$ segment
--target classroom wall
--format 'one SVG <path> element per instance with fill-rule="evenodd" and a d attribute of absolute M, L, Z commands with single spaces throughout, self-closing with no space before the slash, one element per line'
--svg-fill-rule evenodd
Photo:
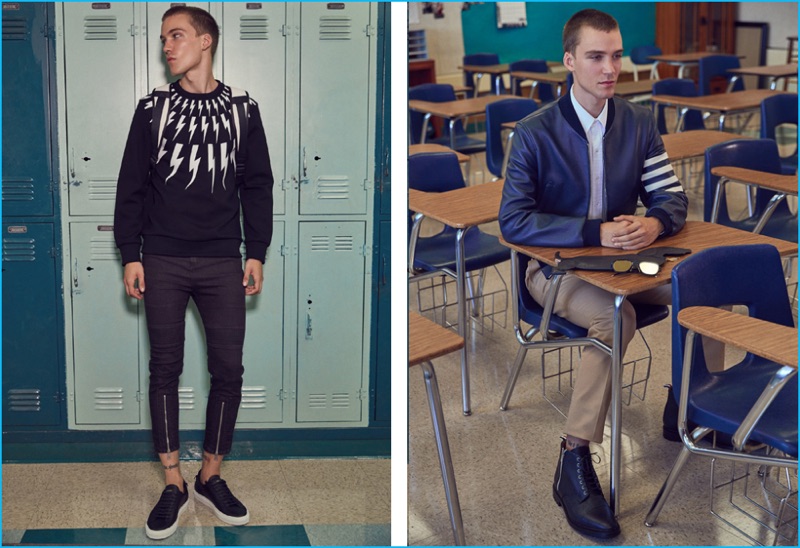
<path fill-rule="evenodd" d="M 737 20 L 743 22 L 769 23 L 768 48 L 786 51 L 788 45 L 787 36 L 798 36 L 798 8 L 796 2 L 742 2 L 739 7 Z"/>

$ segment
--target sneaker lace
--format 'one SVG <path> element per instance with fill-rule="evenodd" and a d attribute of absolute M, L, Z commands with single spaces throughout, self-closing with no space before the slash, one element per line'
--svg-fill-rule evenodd
<path fill-rule="evenodd" d="M 153 511 L 154 515 L 159 518 L 169 518 L 173 510 L 182 494 L 181 492 L 172 490 L 165 490 L 162 494 L 156 506 Z"/>
<path fill-rule="evenodd" d="M 596 453 L 587 454 L 579 458 L 579 463 L 581 471 L 588 494 L 600 494 L 602 497 L 602 489 L 598 478 L 593 466 L 592 462 L 600 463 L 600 456 Z"/>
<path fill-rule="evenodd" d="M 209 486 L 218 502 L 227 506 L 234 506 L 240 504 L 239 500 L 235 497 L 229 489 L 225 480 L 221 479 L 210 486 Z"/>

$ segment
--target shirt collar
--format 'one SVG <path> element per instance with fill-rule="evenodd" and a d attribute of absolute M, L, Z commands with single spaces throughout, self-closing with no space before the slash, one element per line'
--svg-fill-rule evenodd
<path fill-rule="evenodd" d="M 582 126 L 585 132 L 588 134 L 590 128 L 595 120 L 599 121 L 605 134 L 605 131 L 608 113 L 608 100 L 606 100 L 602 110 L 596 119 L 579 103 L 574 94 L 574 84 L 570 89 L 570 97 L 574 108 Z"/>

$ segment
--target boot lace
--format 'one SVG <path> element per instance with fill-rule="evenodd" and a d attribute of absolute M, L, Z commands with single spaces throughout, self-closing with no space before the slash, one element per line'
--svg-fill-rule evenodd
<path fill-rule="evenodd" d="M 599 480 L 593 466 L 593 461 L 599 463 L 601 458 L 595 453 L 591 453 L 579 457 L 578 462 L 578 466 L 583 485 L 587 494 L 596 494 L 603 495 Z"/>

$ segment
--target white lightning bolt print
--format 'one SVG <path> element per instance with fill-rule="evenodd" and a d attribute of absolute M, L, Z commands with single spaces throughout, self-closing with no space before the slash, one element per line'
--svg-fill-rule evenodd
<path fill-rule="evenodd" d="M 203 141 L 205 144 L 206 140 L 206 136 L 208 125 L 207 117 L 203 116 L 201 120 L 201 127 L 203 134 Z"/>
<path fill-rule="evenodd" d="M 179 120 L 176 127 L 175 137 L 176 139 L 178 135 L 182 129 L 186 125 L 185 123 L 185 119 L 186 117 L 182 115 Z"/>
<path fill-rule="evenodd" d="M 180 113 L 182 114 L 183 112 L 189 104 L 189 101 L 186 99 L 180 98 L 177 100 L 181 103 L 178 103 L 181 107 Z"/>
<path fill-rule="evenodd" d="M 174 176 L 182 162 L 183 157 L 179 157 L 179 155 L 183 145 L 176 142 L 170 162 L 170 166 L 172 167 L 172 171 L 169 176 L 165 180 L 165 186 L 169 179 Z"/>
<path fill-rule="evenodd" d="M 221 120 L 223 127 L 227 130 L 229 138 L 230 137 L 232 137 L 232 131 L 231 133 L 230 123 L 227 117 L 223 114 L 221 116 Z"/>
<path fill-rule="evenodd" d="M 190 101 L 190 106 L 189 115 L 191 116 L 194 110 L 196 103 L 195 101 Z"/>
<path fill-rule="evenodd" d="M 191 118 L 189 127 L 190 131 L 189 143 L 191 143 L 195 129 L 197 128 L 197 122 L 195 117 Z M 177 131 L 176 134 L 177 136 Z"/>
<path fill-rule="evenodd" d="M 172 122 L 174 118 L 175 115 L 174 111 L 170 110 L 167 121 L 166 126 L 169 126 Z"/>
<path fill-rule="evenodd" d="M 214 138 L 215 142 L 219 142 L 218 129 L 219 131 L 219 123 L 217 117 L 212 117 L 212 123 L 215 137 Z"/>
<path fill-rule="evenodd" d="M 214 144 L 208 144 L 208 170 L 211 174 L 211 193 L 213 194 L 215 182 L 216 167 L 215 163 L 214 150 Z"/>
<path fill-rule="evenodd" d="M 222 177 L 222 181 L 223 189 L 226 189 L 225 182 L 226 177 L 229 164 L 226 160 L 227 156 L 227 147 L 228 143 L 224 141 L 221 145 L 221 158 L 220 156 L 222 171 L 223 169 Z"/>
<path fill-rule="evenodd" d="M 190 158 L 189 167 L 192 177 L 190 181 L 186 186 L 185 189 L 188 189 L 193 183 L 197 175 L 199 169 L 200 159 L 197 155 L 199 147 L 198 145 L 192 145 L 192 150 Z"/>
<path fill-rule="evenodd" d="M 167 140 L 164 136 L 162 139 L 157 158 L 156 164 L 158 164 L 162 158 L 166 153 L 166 146 Z"/>

